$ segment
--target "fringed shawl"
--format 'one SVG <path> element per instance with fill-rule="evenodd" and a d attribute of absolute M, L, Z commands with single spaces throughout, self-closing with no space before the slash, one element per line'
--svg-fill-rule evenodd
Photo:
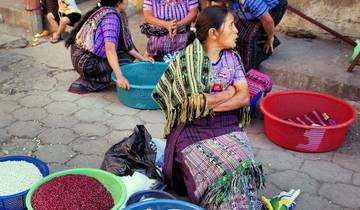
<path fill-rule="evenodd" d="M 98 26 L 102 20 L 104 16 L 111 13 L 116 14 L 119 18 L 121 25 L 120 35 L 122 38 L 125 45 L 125 47 L 127 51 L 133 48 L 133 45 L 129 29 L 128 28 L 128 22 L 126 14 L 118 12 L 115 8 L 111 7 L 105 7 L 105 6 L 100 8 L 96 11 L 88 18 L 79 31 L 76 36 L 76 44 L 81 48 L 93 53 L 94 47 L 94 41 L 96 31 Z M 125 37 L 129 37 L 129 40 L 125 40 Z"/>
<path fill-rule="evenodd" d="M 203 206 L 210 204 L 217 207 L 224 202 L 229 202 L 232 195 L 240 195 L 244 197 L 247 196 L 249 200 L 249 210 L 255 210 L 256 202 L 255 197 L 257 196 L 253 193 L 257 191 L 254 189 L 263 189 L 265 185 L 265 178 L 261 162 L 251 159 L 246 159 L 248 160 L 243 160 L 241 164 L 234 170 L 230 172 L 223 171 L 224 176 L 220 177 L 208 186 L 207 191 L 205 195 L 202 199 L 201 204 Z"/>
<path fill-rule="evenodd" d="M 164 137 L 168 136 L 173 128 L 177 124 L 189 122 L 194 119 L 209 116 L 215 113 L 209 109 L 206 96 L 202 93 L 210 93 L 210 74 L 212 69 L 212 65 L 199 40 L 196 39 L 195 41 L 184 49 L 180 51 L 176 58 L 169 66 L 158 82 L 152 94 L 153 99 L 157 102 L 165 114 L 166 122 L 164 130 Z M 247 126 L 250 120 L 248 107 L 242 107 L 240 110 L 240 123 L 242 127 Z M 203 103 L 201 103 L 201 98 L 203 97 Z"/>

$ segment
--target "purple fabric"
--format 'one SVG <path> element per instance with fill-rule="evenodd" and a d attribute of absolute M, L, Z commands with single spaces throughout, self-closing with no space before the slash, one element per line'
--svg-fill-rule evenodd
<path fill-rule="evenodd" d="M 100 57 L 105 58 L 106 58 L 105 46 L 105 42 L 111 42 L 115 44 L 116 50 L 118 47 L 118 43 L 121 25 L 119 17 L 115 14 L 112 13 L 105 15 L 103 19 L 100 23 L 96 31 L 94 39 L 94 54 Z"/>
<path fill-rule="evenodd" d="M 243 160 L 253 159 L 254 157 L 253 151 L 249 143 L 249 140 L 245 132 L 234 132 L 224 135 L 196 142 L 190 145 L 183 150 L 176 152 L 176 160 L 180 165 L 184 174 L 191 174 L 191 176 L 184 176 L 184 181 L 187 188 L 188 194 L 192 201 L 199 204 L 203 207 L 210 210 L 214 209 L 219 210 L 246 210 L 251 209 L 250 204 L 249 197 L 244 194 L 246 196 L 242 196 L 240 192 L 235 193 L 229 196 L 226 200 L 222 201 L 219 205 L 214 205 L 203 199 L 209 194 L 208 188 L 213 182 L 224 176 L 224 172 L 231 173 L 241 165 Z M 254 192 L 254 199 L 257 200 L 257 191 L 251 187 L 245 189 L 246 190 Z M 223 194 L 224 192 L 219 190 L 217 194 Z M 180 135 L 180 142 L 182 139 Z M 233 192 L 236 192 L 235 188 Z"/>
<path fill-rule="evenodd" d="M 176 159 L 178 158 L 176 155 L 178 151 L 181 151 L 189 145 L 204 139 L 212 138 L 237 131 L 241 131 L 239 126 L 239 121 L 237 115 L 235 111 L 228 112 L 216 113 L 214 117 L 203 118 L 197 119 L 184 125 L 184 124 L 179 125 L 173 129 L 170 135 L 167 140 L 165 151 L 165 162 L 163 167 L 163 171 L 166 181 L 170 183 L 173 188 L 177 191 L 184 191 L 184 185 L 183 176 L 190 176 L 190 174 L 184 174 L 179 170 L 179 166 L 176 165 Z M 192 200 L 196 201 L 196 198 L 193 197 Z M 190 186 L 190 188 L 195 188 L 195 186 Z"/>
<path fill-rule="evenodd" d="M 74 93 L 83 94 L 91 92 L 100 91 L 106 88 L 111 86 L 112 82 L 111 78 L 111 74 L 113 71 L 106 58 L 102 58 L 97 56 L 92 53 L 80 48 L 75 45 L 71 45 L 71 59 L 75 70 L 80 74 L 80 78 L 71 84 L 69 91 Z M 121 65 L 133 62 L 133 57 L 122 50 L 117 49 L 117 55 L 119 59 L 119 64 Z"/>
<path fill-rule="evenodd" d="M 214 209 L 221 210 L 235 209 L 240 210 L 250 209 L 249 197 L 243 197 L 239 190 L 238 194 L 231 196 L 230 200 L 223 201 L 219 206 L 215 206 L 202 200 L 207 193 L 207 188 L 209 184 L 223 175 L 219 167 L 228 172 L 235 170 L 240 165 L 243 160 L 254 158 L 254 154 L 248 138 L 245 132 L 241 130 L 238 125 L 239 123 L 237 111 L 215 113 L 214 117 L 203 118 L 184 124 L 179 125 L 173 129 L 172 134 L 168 137 L 165 152 L 165 159 L 163 169 L 165 179 L 177 193 L 181 194 L 186 192 L 191 201 L 205 208 L 210 210 Z M 256 200 L 256 210 L 262 209 L 262 203 L 257 198 L 257 189 L 249 189 L 248 190 L 253 192 Z"/>
<path fill-rule="evenodd" d="M 152 10 L 154 17 L 155 17 L 162 20 L 170 20 L 175 19 L 179 21 L 185 17 L 188 13 L 190 9 L 197 8 L 199 5 L 198 0 L 144 0 L 144 4 L 143 6 L 144 10 Z"/>
<path fill-rule="evenodd" d="M 169 35 L 161 36 L 151 36 L 148 41 L 147 46 L 147 51 L 151 56 L 163 58 L 165 54 L 176 52 L 186 47 L 186 45 L 188 38 L 188 33 L 180 33 L 182 34 L 178 34 L 173 38 L 172 39 Z"/>
<path fill-rule="evenodd" d="M 210 77 L 211 92 L 216 92 L 224 90 L 229 86 L 234 84 L 237 82 L 242 81 L 246 81 L 246 78 L 244 74 L 244 68 L 241 61 L 239 60 L 238 56 L 236 56 L 234 52 L 230 50 L 222 50 L 221 53 L 219 60 L 214 64 L 212 66 L 212 71 Z M 214 85 L 218 85 L 221 84 L 223 88 L 222 90 L 215 91 L 216 87 L 214 87 Z"/>

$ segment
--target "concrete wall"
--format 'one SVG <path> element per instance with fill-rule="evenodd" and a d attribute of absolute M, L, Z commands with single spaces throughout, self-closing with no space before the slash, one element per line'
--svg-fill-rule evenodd
<path fill-rule="evenodd" d="M 349 36 L 353 38 L 360 38 L 360 0 L 288 0 L 290 5 L 295 8 L 301 11 L 307 15 L 317 20 L 330 28 L 344 35 Z M 287 11 L 287 12 L 282 21 L 278 27 L 279 31 L 298 31 L 302 30 L 306 32 L 310 32 L 322 38 L 334 39 L 333 37 L 321 29 L 291 12 Z"/>

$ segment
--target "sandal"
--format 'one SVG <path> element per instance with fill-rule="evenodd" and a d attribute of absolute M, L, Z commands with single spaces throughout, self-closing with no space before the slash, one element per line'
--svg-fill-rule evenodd
<path fill-rule="evenodd" d="M 50 43 L 55 44 L 59 42 L 60 40 L 61 42 L 61 37 L 57 38 L 53 38 L 53 36 L 50 40 Z"/>

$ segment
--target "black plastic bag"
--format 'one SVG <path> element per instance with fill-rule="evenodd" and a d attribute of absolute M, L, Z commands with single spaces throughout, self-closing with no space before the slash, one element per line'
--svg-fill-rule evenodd
<path fill-rule="evenodd" d="M 144 174 L 150 178 L 155 179 L 162 180 L 162 176 L 161 171 L 157 169 L 155 165 L 156 153 L 156 147 L 154 147 L 151 136 L 143 125 L 137 125 L 134 129 L 134 131 L 129 137 L 125 138 L 121 141 L 110 148 L 105 154 L 105 156 L 101 166 L 101 169 L 108 171 L 116 175 L 123 176 L 131 175 L 136 171 Z"/>

